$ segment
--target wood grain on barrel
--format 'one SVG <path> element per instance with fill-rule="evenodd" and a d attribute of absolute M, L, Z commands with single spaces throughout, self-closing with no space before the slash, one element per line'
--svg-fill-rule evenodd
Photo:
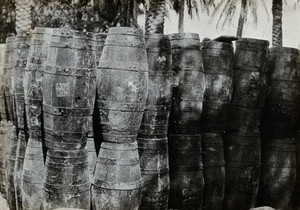
<path fill-rule="evenodd" d="M 202 138 L 203 160 L 204 185 L 203 201 L 203 210 L 222 210 L 223 201 L 225 193 L 225 163 L 224 150 L 223 135 L 214 133 L 201 133 Z"/>
<path fill-rule="evenodd" d="M 43 209 L 48 210 L 65 207 L 66 208 L 80 208 L 88 210 L 90 209 L 90 181 L 88 169 L 88 156 L 86 148 L 78 150 L 54 150 L 50 149 L 47 151 L 46 164 L 46 178 L 44 182 L 43 188 L 44 192 L 43 205 Z"/>
<path fill-rule="evenodd" d="M 90 116 L 89 119 L 89 131 L 87 137 L 87 146 L 88 154 L 89 172 L 91 182 L 93 177 L 96 164 L 97 159 L 97 155 L 95 145 L 94 139 L 93 124 L 92 116 Z"/>
<path fill-rule="evenodd" d="M 7 115 L 7 120 L 12 121 L 13 121 L 13 101 L 12 82 L 12 70 L 14 65 L 15 59 L 14 46 L 15 36 L 10 36 L 6 38 L 5 60 L 4 67 L 4 79 L 5 81 L 4 86 L 5 96 L 5 100 Z"/>
<path fill-rule="evenodd" d="M 141 209 L 155 209 L 166 210 L 168 207 L 168 199 L 170 180 L 169 182 L 168 147 L 167 133 L 172 94 L 173 76 L 171 61 L 171 50 L 170 41 L 167 36 L 156 34 L 151 34 L 146 37 L 146 46 L 149 69 L 149 84 L 146 104 L 146 108 L 144 112 L 142 122 L 138 134 L 139 153 L 141 161 L 141 168 L 144 185 Z"/>
<path fill-rule="evenodd" d="M 7 140 L 9 132 L 9 130 L 8 123 L 4 120 L 3 119 L 0 123 L 0 191 L 3 197 L 7 198 L 6 195 L 7 175 L 6 177 L 7 159 Z"/>
<path fill-rule="evenodd" d="M 262 151 L 264 151 L 262 154 L 262 164 L 260 181 L 259 194 L 257 205 L 267 205 L 272 207 L 276 209 L 289 210 L 291 209 L 292 201 L 292 196 L 295 188 L 296 182 L 296 151 L 295 138 L 287 138 L 283 139 L 264 139 L 265 143 L 263 144 Z"/>
<path fill-rule="evenodd" d="M 203 174 L 200 125 L 203 103 L 205 83 L 204 82 L 204 72 L 200 47 L 199 34 L 188 34 L 175 34 L 171 35 L 172 58 L 172 63 L 175 80 L 173 91 L 168 134 L 169 142 L 170 180 L 169 208 L 196 209 L 201 209 L 203 201 L 202 197 L 204 184 Z"/>
<path fill-rule="evenodd" d="M 299 122 L 300 100 L 300 66 L 298 62 L 299 52 L 297 49 L 293 48 L 277 47 L 270 48 L 269 65 L 269 89 L 267 94 L 265 107 L 262 122 L 263 136 L 266 138 L 284 138 L 295 137 L 296 126 Z"/>
<path fill-rule="evenodd" d="M 64 28 L 62 29 L 54 29 L 49 49 L 48 57 L 44 71 L 43 88 L 43 113 L 45 137 L 45 144 L 47 148 L 58 149 L 63 149 L 70 150 L 84 148 L 86 144 L 86 136 L 89 129 L 88 117 L 92 115 L 95 99 L 96 84 L 95 65 L 95 51 L 93 42 L 94 38 L 92 34 L 74 31 Z"/>
<path fill-rule="evenodd" d="M 239 133 L 227 133 L 225 137 L 225 141 L 226 173 L 226 183 L 224 203 L 224 207 L 229 210 L 248 209 L 255 206 L 258 191 L 261 161 L 260 135 L 255 133 L 251 134 Z"/>
<path fill-rule="evenodd" d="M 114 210 L 115 209 L 134 210 L 139 208 L 141 201 L 141 191 L 142 185 L 141 170 L 139 162 L 138 148 L 136 139 L 141 123 L 146 102 L 146 98 L 148 90 L 148 66 L 144 38 L 141 30 L 125 27 L 114 27 L 109 30 L 100 60 L 97 75 L 97 79 L 98 107 L 100 115 L 100 125 L 102 142 L 97 161 L 92 188 L 92 205 L 95 210 L 102 209 Z"/>
<path fill-rule="evenodd" d="M 0 120 L 5 120 L 7 119 L 6 115 L 5 104 L 5 97 L 4 92 L 5 87 L 4 82 L 5 82 L 4 75 L 5 55 L 5 52 L 6 44 L 0 44 Z"/>
<path fill-rule="evenodd" d="M 134 142 L 126 143 L 104 142 L 101 144 L 92 185 L 92 201 L 93 209 L 98 210 L 105 209 L 110 210 L 124 209 L 125 210 L 138 210 L 141 203 L 142 189 L 142 180 L 137 141 Z"/>
<path fill-rule="evenodd" d="M 203 63 L 205 75 L 205 88 L 203 110 L 201 124 L 201 129 L 204 132 L 223 133 L 227 127 L 228 122 L 229 118 L 229 112 L 232 92 L 233 90 L 233 59 L 234 57 L 232 43 L 226 43 L 214 41 L 208 41 L 204 43 L 202 49 Z"/>

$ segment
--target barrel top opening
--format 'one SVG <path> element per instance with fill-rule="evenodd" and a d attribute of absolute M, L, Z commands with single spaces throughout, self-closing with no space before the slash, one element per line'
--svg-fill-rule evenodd
<path fill-rule="evenodd" d="M 199 34 L 195 33 L 175 33 L 171 35 L 170 35 L 172 40 L 177 39 L 196 39 L 200 40 Z"/>

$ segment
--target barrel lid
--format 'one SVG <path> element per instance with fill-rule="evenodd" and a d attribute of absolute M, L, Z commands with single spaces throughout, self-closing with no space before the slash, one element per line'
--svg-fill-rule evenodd
<path fill-rule="evenodd" d="M 129 35 L 142 36 L 143 34 L 142 30 L 137 28 L 127 27 L 111 27 L 110 29 L 109 27 L 108 35 L 116 34 Z"/>
<path fill-rule="evenodd" d="M 202 49 L 218 49 L 222 50 L 233 51 L 233 47 L 231 41 L 230 43 L 228 42 L 222 42 L 216 41 L 212 40 L 214 41 L 206 41 L 201 44 L 203 45 Z"/>
<path fill-rule="evenodd" d="M 269 41 L 267 40 L 260 39 L 250 38 L 239 38 L 237 41 L 237 43 L 245 42 L 250 43 L 261 45 L 269 45 Z"/>
<path fill-rule="evenodd" d="M 196 39 L 200 40 L 199 34 L 195 33 L 175 33 L 171 35 L 171 38 L 172 40 L 177 39 Z"/>
<path fill-rule="evenodd" d="M 274 52 L 281 53 L 288 53 L 295 54 L 299 54 L 299 50 L 297 48 L 285 47 L 271 47 L 270 49 L 270 53 L 276 53 Z"/>

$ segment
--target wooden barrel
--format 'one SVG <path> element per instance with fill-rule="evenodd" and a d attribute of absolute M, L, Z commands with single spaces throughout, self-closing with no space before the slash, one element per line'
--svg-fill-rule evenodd
<path fill-rule="evenodd" d="M 33 31 L 29 49 L 28 53 L 27 64 L 25 69 L 24 82 L 24 92 L 26 115 L 27 125 L 29 136 L 29 138 L 33 139 L 33 136 L 40 138 L 41 137 L 42 127 L 42 85 L 43 73 L 45 64 L 48 54 L 49 46 L 51 39 L 52 29 L 48 28 L 42 28 L 36 27 Z"/>
<path fill-rule="evenodd" d="M 255 133 L 227 133 L 225 137 L 225 144 L 226 178 L 225 194 L 224 203 L 224 209 L 228 210 L 249 209 L 255 206 L 256 201 L 257 197 L 257 193 L 259 184 L 259 180 L 261 164 L 261 158 L 260 135 Z"/>
<path fill-rule="evenodd" d="M 204 72 L 202 58 L 200 50 L 200 42 L 198 34 L 174 34 L 171 36 L 172 56 L 172 63 L 175 79 L 177 81 L 173 90 L 173 94 L 172 105 L 170 114 L 169 133 L 172 134 L 200 134 L 200 122 L 203 104 L 204 88 Z M 169 141 L 173 141 L 170 138 Z"/>
<path fill-rule="evenodd" d="M 23 169 L 22 180 L 22 210 L 40 210 L 42 206 L 43 196 L 43 182 L 45 178 L 46 172 L 46 168 L 44 164 L 44 160 L 43 149 L 42 141 L 36 136 L 32 136 L 35 138 L 29 138 L 25 153 Z"/>
<path fill-rule="evenodd" d="M 147 57 L 149 69 L 149 75 L 148 92 L 146 104 L 146 108 L 143 115 L 142 123 L 139 130 L 139 136 L 142 138 L 163 138 L 167 137 L 168 123 L 171 103 L 172 95 L 173 75 L 171 61 L 171 50 L 170 41 L 168 37 L 160 34 L 151 34 L 146 37 L 146 43 Z"/>
<path fill-rule="evenodd" d="M 30 45 L 31 35 L 29 32 L 25 31 L 18 31 L 18 33 L 15 39 L 15 50 L 16 58 L 15 67 L 13 68 L 12 87 L 14 95 L 15 107 L 15 114 L 17 122 L 17 128 L 20 129 L 25 129 L 25 111 L 24 90 L 24 81 L 23 83 L 25 73 L 25 69 L 27 62 L 27 58 Z"/>
<path fill-rule="evenodd" d="M 46 164 L 46 176 L 43 187 L 44 194 L 43 203 L 43 209 L 48 210 L 65 207 L 66 208 L 77 208 L 90 209 L 90 183 L 88 169 L 88 156 L 86 148 L 78 150 L 54 150 L 50 149 L 47 151 Z"/>
<path fill-rule="evenodd" d="M 260 180 L 259 193 L 257 205 L 267 205 L 272 207 L 276 209 L 287 210 L 292 209 L 291 204 L 292 199 L 292 195 L 294 191 L 296 182 L 296 151 L 295 138 L 285 138 L 283 139 L 276 139 L 268 140 L 264 139 L 262 150 L 262 163 Z"/>
<path fill-rule="evenodd" d="M 298 62 L 299 52 L 296 48 L 277 47 L 273 47 L 270 49 L 269 64 L 269 89 L 266 100 L 262 123 L 263 134 L 264 138 L 290 138 L 295 137 L 296 126 L 299 120 L 300 102 L 300 66 Z"/>
<path fill-rule="evenodd" d="M 8 134 L 7 136 L 9 130 L 7 122 L 5 120 L 1 120 L 3 121 L 0 121 L 0 192 L 2 196 L 6 197 L 6 180 L 7 182 L 6 173 L 6 159 L 7 159 L 6 155 L 7 146 L 6 142 L 8 137 Z"/>
<path fill-rule="evenodd" d="M 142 199 L 142 203 L 140 209 L 151 210 L 155 209 L 158 210 L 168 210 L 169 187 L 170 189 L 169 169 L 168 146 L 168 142 L 167 138 L 152 139 L 148 138 L 138 138 L 138 142 L 141 170 L 144 186 Z"/>
<path fill-rule="evenodd" d="M 0 120 L 7 120 L 5 108 L 5 97 L 4 92 L 5 87 L 4 82 L 5 82 L 4 78 L 4 74 L 5 56 L 5 52 L 6 44 L 0 44 Z"/>
<path fill-rule="evenodd" d="M 4 67 L 4 77 L 5 83 L 4 81 L 5 100 L 7 116 L 7 120 L 12 121 L 13 121 L 13 101 L 12 82 L 12 73 L 14 65 L 15 59 L 14 47 L 15 41 L 15 36 L 10 36 L 6 38 L 5 60 Z"/>
<path fill-rule="evenodd" d="M 16 201 L 15 184 L 14 179 L 15 169 L 15 165 L 17 157 L 17 149 L 18 143 L 17 132 L 16 127 L 11 125 L 10 133 L 9 133 L 7 154 L 8 159 L 7 166 L 7 200 L 10 210 L 16 210 Z"/>
<path fill-rule="evenodd" d="M 201 135 L 174 134 L 170 134 L 169 139 L 173 141 L 169 141 L 169 153 L 170 181 L 169 208 L 174 209 L 193 209 L 197 210 L 202 208 L 203 198 L 204 179 L 203 174 L 202 154 L 201 139 Z"/>
<path fill-rule="evenodd" d="M 26 133 L 22 130 L 19 130 L 18 137 L 17 149 L 16 154 L 16 159 L 14 173 L 15 191 L 16 195 L 17 209 L 22 209 L 22 185 L 23 185 L 22 181 L 22 177 L 24 162 L 24 158 L 27 144 L 27 140 L 25 134 Z"/>
<path fill-rule="evenodd" d="M 213 41 L 207 41 L 203 42 L 202 53 L 203 59 L 203 63 L 205 75 L 205 90 L 204 97 L 203 110 L 201 122 L 201 130 L 204 132 L 220 133 L 224 132 L 227 127 L 229 116 L 231 97 L 233 89 L 233 60 L 234 56 L 232 43 L 221 42 Z"/>
<path fill-rule="evenodd" d="M 100 115 L 101 136 L 104 141 L 113 142 L 130 142 L 135 141 L 142 119 L 145 106 L 148 87 L 148 68 L 147 59 L 143 36 L 141 30 L 125 27 L 114 27 L 110 29 L 106 39 L 98 69 L 97 77 L 98 107 Z"/>
<path fill-rule="evenodd" d="M 266 78 L 269 42 L 264 40 L 244 38 L 240 38 L 236 43 L 236 49 L 234 61 L 233 90 L 231 104 L 229 122 L 229 131 L 233 132 L 252 133 L 258 133 L 261 117 L 261 112 L 264 105 L 265 98 L 267 87 Z"/>
<path fill-rule="evenodd" d="M 71 150 L 84 148 L 86 144 L 86 137 L 89 127 L 88 117 L 92 115 L 95 99 L 95 83 L 96 79 L 95 70 L 95 51 L 93 42 L 94 38 L 91 33 L 78 32 L 64 28 L 53 30 L 51 42 L 49 48 L 49 54 L 44 71 L 43 88 L 43 112 L 45 139 L 45 144 L 47 148 L 63 150 Z"/>
<path fill-rule="evenodd" d="M 225 194 L 225 163 L 224 150 L 223 135 L 215 133 L 201 133 L 202 138 L 203 162 L 204 186 L 203 201 L 203 210 L 222 210 L 223 201 Z"/>
<path fill-rule="evenodd" d="M 103 209 L 110 210 L 120 209 L 125 210 L 138 210 L 141 204 L 142 190 L 142 181 L 140 164 L 138 150 L 138 146 L 136 141 L 128 143 L 102 142 L 97 162 L 91 191 L 92 195 L 92 206 L 94 210 L 101 210 Z"/>

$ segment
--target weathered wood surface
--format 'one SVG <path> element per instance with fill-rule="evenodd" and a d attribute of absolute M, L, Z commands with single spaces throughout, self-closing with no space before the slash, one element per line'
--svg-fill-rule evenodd
<path fill-rule="evenodd" d="M 93 123 L 92 116 L 90 116 L 89 119 L 89 131 L 87 137 L 87 144 L 86 144 L 88 152 L 88 157 L 89 169 L 89 173 L 91 181 L 94 174 L 95 168 L 96 167 L 97 155 L 95 145 L 94 135 L 93 128 Z"/>
<path fill-rule="evenodd" d="M 226 133 L 224 138 L 226 146 L 225 145 L 226 168 L 226 182 L 224 204 L 224 208 L 229 210 L 248 209 L 254 207 L 256 203 L 258 187 L 259 187 L 259 183 L 261 164 L 261 151 L 260 136 L 259 134 L 251 133 L 246 134 L 244 133 Z"/>
<path fill-rule="evenodd" d="M 288 210 L 292 209 L 292 198 L 295 187 L 296 181 L 296 149 L 295 138 L 285 138 L 283 139 L 269 139 L 267 142 L 264 138 L 265 143 L 262 148 L 262 163 L 259 189 L 257 205 L 265 205 L 270 206 L 276 209 Z"/>
<path fill-rule="evenodd" d="M 61 29 L 54 29 L 49 49 L 48 57 L 44 71 L 43 88 L 43 113 L 45 137 L 45 144 L 47 148 L 70 150 L 84 148 L 86 144 L 86 138 L 89 128 L 89 118 L 92 114 L 95 100 L 96 83 L 95 67 L 96 63 L 95 56 L 95 49 L 93 41 L 94 39 L 93 34 L 74 31 L 63 28 Z"/>
<path fill-rule="evenodd" d="M 201 133 L 202 138 L 201 141 L 202 142 L 203 158 L 203 167 L 204 181 L 203 206 L 203 210 L 222 210 L 223 201 L 225 194 L 225 165 L 224 146 L 223 135 L 214 133 Z"/>
<path fill-rule="evenodd" d="M 169 174 L 169 167 L 168 146 L 168 142 L 167 138 L 154 139 L 146 138 L 139 138 L 138 141 L 141 170 L 143 180 L 144 184 L 143 192 L 142 201 L 140 209 L 150 210 L 154 209 L 161 210 L 168 210 L 168 203 L 170 183 Z"/>
<path fill-rule="evenodd" d="M 0 44 L 0 120 L 7 120 L 6 112 L 5 107 L 5 97 L 4 92 L 5 87 L 4 82 L 5 84 L 4 74 L 5 56 L 5 52 L 6 44 Z"/>
<path fill-rule="evenodd" d="M 200 125 L 203 103 L 205 83 L 204 82 L 204 72 L 200 47 L 199 34 L 191 34 L 175 34 L 171 35 L 172 59 L 172 63 L 175 80 L 173 91 L 173 95 L 170 115 L 168 135 L 169 141 L 170 181 L 169 208 L 197 209 L 201 209 L 204 183 L 203 175 L 202 156 L 201 144 Z"/>
<path fill-rule="evenodd" d="M 16 159 L 14 171 L 14 175 L 15 191 L 16 195 L 17 209 L 22 209 L 22 188 L 23 184 L 22 181 L 22 177 L 24 162 L 24 158 L 27 145 L 27 141 L 24 130 L 19 130 L 18 135 L 18 139 L 16 155 Z"/>
<path fill-rule="evenodd" d="M 232 43 L 226 43 L 214 41 L 208 41 L 204 43 L 202 49 L 203 63 L 205 75 L 205 88 L 203 110 L 201 122 L 201 130 L 204 132 L 220 133 L 224 133 L 227 128 L 229 117 L 230 105 L 233 88 L 233 60 L 234 56 Z"/>
<path fill-rule="evenodd" d="M 43 182 L 45 178 L 46 172 L 46 168 L 44 162 L 43 147 L 41 139 L 37 139 L 37 137 L 33 138 L 29 138 L 25 153 L 23 170 L 22 177 L 22 210 L 40 210 L 42 206 L 43 198 Z"/>
<path fill-rule="evenodd" d="M 229 123 L 229 130 L 245 133 L 258 133 L 260 124 L 261 114 L 265 99 L 267 87 L 266 78 L 269 42 L 265 40 L 242 38 L 236 42 L 236 49 L 234 63 L 233 90 Z"/>
<path fill-rule="evenodd" d="M 5 99 L 7 115 L 7 120 L 12 121 L 13 121 L 13 100 L 12 81 L 12 73 L 14 65 L 15 60 L 14 47 L 15 40 L 15 36 L 10 36 L 6 38 L 5 60 L 4 67 L 4 83 Z"/>
<path fill-rule="evenodd" d="M 11 124 L 11 128 L 9 132 L 8 144 L 7 151 L 8 162 L 7 163 L 7 201 L 10 209 L 12 210 L 16 210 L 16 195 L 14 177 L 15 169 L 15 165 L 17 157 L 17 146 L 18 144 L 17 131 L 16 127 Z"/>
<path fill-rule="evenodd" d="M 94 210 L 103 210 L 101 209 L 114 210 L 120 209 L 129 210 L 138 210 L 141 204 L 142 190 L 142 181 L 141 172 L 137 141 L 126 143 L 104 142 L 101 145 L 100 151 L 97 162 L 91 191 L 92 195 L 92 205 Z"/>
<path fill-rule="evenodd" d="M 299 129 L 296 133 L 296 138 L 295 136 L 296 144 L 296 176 L 297 174 L 296 180 L 295 189 L 293 197 L 293 207 L 296 209 L 294 210 L 299 210 L 300 208 L 300 202 L 299 198 L 300 194 L 300 177 L 297 175 L 300 174 L 300 131 Z"/>
<path fill-rule="evenodd" d="M 4 120 L 3 119 L 0 123 L 0 191 L 3 197 L 7 198 L 6 195 L 7 191 L 6 187 L 7 183 L 7 177 L 6 170 L 8 166 L 7 165 L 7 142 L 8 137 L 10 129 L 9 131 L 9 124 Z"/>
<path fill-rule="evenodd" d="M 43 189 L 44 193 L 43 204 L 43 209 L 50 210 L 63 207 L 68 208 L 80 208 L 88 210 L 90 209 L 90 181 L 88 169 L 88 156 L 86 148 L 78 150 L 54 150 L 50 149 L 47 151 L 46 164 L 46 177 Z"/>
<path fill-rule="evenodd" d="M 266 100 L 262 122 L 263 138 L 289 138 L 295 137 L 296 126 L 299 124 L 300 98 L 300 66 L 298 62 L 299 56 L 299 52 L 296 48 L 274 47 L 270 49 L 269 64 L 269 87 Z"/>

